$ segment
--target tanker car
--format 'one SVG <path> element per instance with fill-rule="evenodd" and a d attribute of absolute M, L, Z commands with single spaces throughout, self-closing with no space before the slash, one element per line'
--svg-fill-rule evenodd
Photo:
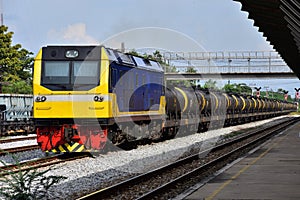
<path fill-rule="evenodd" d="M 47 46 L 42 48 L 36 56 L 34 64 L 33 87 L 34 96 L 33 115 L 37 137 L 37 141 L 43 151 L 54 152 L 76 152 L 105 149 L 108 144 L 123 146 L 132 141 L 150 140 L 151 141 L 174 137 L 178 133 L 198 132 L 206 130 L 210 127 L 219 127 L 272 117 L 290 112 L 297 108 L 294 104 L 275 100 L 263 99 L 250 96 L 244 96 L 181 86 L 165 86 L 164 71 L 159 62 L 134 55 L 124 53 L 102 46 Z"/>

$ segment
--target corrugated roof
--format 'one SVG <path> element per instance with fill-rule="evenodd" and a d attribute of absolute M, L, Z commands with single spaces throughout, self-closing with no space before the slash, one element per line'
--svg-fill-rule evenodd
<path fill-rule="evenodd" d="M 233 0 L 242 3 L 241 10 L 249 13 L 248 19 L 254 19 L 254 26 L 259 27 L 259 31 L 263 33 L 263 34 L 267 39 L 274 47 L 282 57 L 290 68 L 294 71 L 298 78 L 300 78 L 300 0 Z"/>

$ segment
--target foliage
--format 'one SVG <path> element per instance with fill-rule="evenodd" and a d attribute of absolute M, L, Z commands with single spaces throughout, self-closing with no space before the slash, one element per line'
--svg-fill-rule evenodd
<path fill-rule="evenodd" d="M 186 71 L 188 73 L 196 73 L 198 71 L 193 68 L 194 67 L 189 67 Z"/>
<path fill-rule="evenodd" d="M 29 200 L 48 199 L 48 192 L 51 187 L 59 182 L 67 177 L 59 176 L 47 176 L 45 175 L 54 168 L 50 168 L 41 172 L 37 169 L 29 169 L 15 173 L 11 170 L 2 170 L 5 174 L 6 172 L 10 175 L 0 175 L 0 183 L 3 185 L 0 189 L 0 196 L 6 199 L 11 200 Z M 21 168 L 21 164 L 15 156 L 11 155 L 16 163 L 19 170 Z M 0 161 L 4 166 L 8 166 L 1 159 Z"/>
<path fill-rule="evenodd" d="M 33 53 L 23 48 L 20 44 L 12 45 L 12 40 L 13 32 L 8 32 L 8 27 L 2 25 L 0 28 L 0 82 L 4 83 L 3 90 L 10 91 L 14 91 L 9 87 L 15 87 L 14 84 L 20 81 L 25 81 L 27 84 L 32 85 L 31 78 L 31 65 L 33 61 L 33 57 L 30 57 Z M 32 90 L 26 90 L 26 93 L 30 93 Z M 26 87 L 27 89 L 30 87 Z"/>
<path fill-rule="evenodd" d="M 128 52 L 128 54 L 130 54 L 134 56 L 140 56 L 140 54 L 134 49 Z"/>
<path fill-rule="evenodd" d="M 159 51 L 157 49 L 154 53 L 153 51 L 153 58 L 157 61 L 162 64 L 166 64 L 163 62 L 163 57 Z"/>
<path fill-rule="evenodd" d="M 142 57 L 146 59 L 155 60 L 160 63 L 163 64 L 161 63 L 166 64 L 163 61 L 163 57 L 159 51 L 157 50 L 151 54 L 144 53 L 143 55 L 139 54 L 135 49 L 132 50 L 127 53 L 135 56 Z"/>
<path fill-rule="evenodd" d="M 288 91 L 281 88 L 278 88 L 277 93 L 284 94 L 288 93 Z"/>
<path fill-rule="evenodd" d="M 32 93 L 32 87 L 30 81 L 24 81 L 23 80 L 16 82 L 12 83 L 8 86 L 3 86 L 3 93 L 7 93 L 24 94 L 28 94 Z"/>
<path fill-rule="evenodd" d="M 217 86 L 217 82 L 212 80 L 213 79 L 208 79 L 210 80 L 206 81 L 203 87 L 205 89 L 214 89 L 214 90 L 218 89 Z"/>
<path fill-rule="evenodd" d="M 261 91 L 260 94 L 260 96 L 265 97 L 267 97 L 271 99 L 275 99 L 284 101 L 285 100 L 284 97 L 284 93 L 280 92 L 278 92 L 268 91 L 268 95 L 265 91 Z M 289 94 L 288 97 L 287 101 L 292 102 L 293 102 L 293 100 Z"/>
<path fill-rule="evenodd" d="M 249 96 L 252 92 L 252 91 L 251 87 L 247 86 L 245 83 L 241 83 L 237 84 L 236 83 L 232 84 L 229 83 L 227 84 L 223 87 L 223 90 L 226 92 L 230 92 L 242 94 L 249 94 Z"/>
<path fill-rule="evenodd" d="M 227 83 L 223 88 L 224 91 L 226 92 L 230 92 L 242 94 L 249 94 L 249 96 L 252 92 L 251 87 L 247 86 L 245 83 L 241 83 L 237 84 L 236 83 L 232 84 Z M 284 101 L 284 94 L 289 91 L 287 91 L 280 88 L 279 88 L 277 92 L 272 91 L 272 90 L 267 92 L 265 91 L 260 91 L 260 96 L 262 97 L 266 97 L 271 99 L 275 99 Z M 288 101 L 292 102 L 293 100 L 289 94 L 288 97 Z"/>

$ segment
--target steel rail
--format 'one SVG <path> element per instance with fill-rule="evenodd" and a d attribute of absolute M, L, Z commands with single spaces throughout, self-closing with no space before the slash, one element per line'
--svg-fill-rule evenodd
<path fill-rule="evenodd" d="M 285 127 L 289 126 L 300 119 L 296 119 L 288 120 L 267 128 L 252 132 L 236 138 L 214 147 L 210 149 L 204 151 L 200 153 L 195 154 L 172 163 L 161 167 L 140 175 L 131 178 L 111 186 L 106 188 L 104 188 L 80 198 L 77 200 L 88 199 L 95 199 L 99 198 L 103 199 L 108 198 L 113 194 L 117 194 L 125 188 L 129 188 L 151 178 L 158 174 L 162 174 L 182 165 L 190 163 L 201 158 L 201 155 L 206 155 L 210 152 L 214 152 L 231 145 L 241 141 L 249 138 L 262 132 L 269 132 L 255 140 L 247 143 L 247 144 L 237 148 L 213 160 L 206 163 L 184 175 L 182 175 L 163 185 L 139 197 L 139 199 L 151 199 L 160 194 L 167 191 L 171 186 L 185 179 L 195 175 L 207 168 L 227 158 L 237 152 L 250 146 L 259 141 L 268 137 L 271 137 L 274 133 L 284 129 Z"/>
<path fill-rule="evenodd" d="M 81 159 L 86 157 L 90 157 L 92 156 L 88 153 L 81 154 L 75 153 L 77 154 L 69 154 L 67 155 L 61 154 L 47 157 L 28 161 L 15 164 L 8 165 L 2 166 L 0 168 L 0 177 L 14 173 L 17 173 L 23 171 L 35 169 L 45 167 L 51 166 L 52 165 L 61 163 L 71 161 L 78 159 Z"/>
<path fill-rule="evenodd" d="M 0 140 L 0 144 L 14 142 L 18 141 L 31 140 L 36 139 L 36 136 L 31 136 L 27 137 L 15 138 L 1 139 Z"/>
<path fill-rule="evenodd" d="M 37 145 L 30 145 L 28 146 L 23 146 L 11 148 L 4 149 L 0 149 L 0 156 L 2 156 L 12 153 L 17 153 L 27 151 L 35 150 L 36 149 L 37 149 L 41 148 Z"/>
<path fill-rule="evenodd" d="M 196 168 L 189 172 L 180 176 L 177 178 L 170 181 L 159 187 L 158 187 L 147 193 L 138 198 L 138 200 L 152 199 L 155 197 L 160 195 L 161 193 L 166 192 L 175 185 L 181 182 L 183 182 L 193 177 L 197 176 L 201 172 L 218 164 L 219 163 L 224 161 L 232 156 L 236 153 L 250 147 L 258 142 L 259 142 L 271 136 L 276 132 L 281 131 L 288 126 L 296 122 L 294 121 L 288 121 L 273 130 L 269 128 L 267 129 L 272 131 L 268 133 L 251 141 L 242 146 L 239 147 L 207 163 L 197 168 Z M 238 139 L 234 141 L 240 141 L 240 139 L 245 139 L 243 138 L 238 138 Z M 233 144 L 234 142 L 230 141 L 229 143 Z M 219 148 L 223 145 L 220 145 L 216 148 Z"/>

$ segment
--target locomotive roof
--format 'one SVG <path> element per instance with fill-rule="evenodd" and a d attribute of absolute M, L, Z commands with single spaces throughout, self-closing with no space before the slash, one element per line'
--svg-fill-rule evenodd
<path fill-rule="evenodd" d="M 150 71 L 165 72 L 160 64 L 160 63 L 154 60 L 148 59 L 141 57 L 125 53 L 120 52 L 120 51 L 102 46 L 86 45 L 57 45 L 51 46 L 53 45 L 49 45 L 45 47 L 43 47 L 43 58 L 46 59 L 56 59 L 54 60 L 61 59 L 65 59 L 65 56 L 66 50 L 74 50 L 82 52 L 75 58 L 73 59 L 98 59 L 98 55 L 100 52 L 100 48 L 103 47 L 106 51 L 110 61 L 112 62 L 116 62 L 120 64 L 129 66 L 139 68 L 145 69 Z M 95 53 L 89 54 L 92 50 Z M 85 56 L 88 55 L 88 57 Z"/>
<path fill-rule="evenodd" d="M 159 62 L 154 60 L 148 59 L 130 54 L 124 53 L 121 52 L 113 49 L 107 48 L 105 48 L 110 61 L 115 62 L 126 65 L 130 66 L 144 69 L 152 71 L 164 72 L 163 68 L 162 67 Z"/>

